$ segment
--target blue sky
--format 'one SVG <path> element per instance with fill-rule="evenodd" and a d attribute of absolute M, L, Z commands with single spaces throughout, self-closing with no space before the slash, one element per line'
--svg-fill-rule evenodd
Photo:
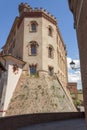
<path fill-rule="evenodd" d="M 19 15 L 18 10 L 18 6 L 21 2 L 25 2 L 29 4 L 30 4 L 30 6 L 34 8 L 34 7 L 38 7 L 38 8 L 42 7 L 48 11 L 57 18 L 59 28 L 63 39 L 65 44 L 66 44 L 67 52 L 67 56 L 72 59 L 78 60 L 79 58 L 77 43 L 76 36 L 76 32 L 74 31 L 76 31 L 73 27 L 73 17 L 69 9 L 68 4 L 68 0 L 25 0 L 27 1 L 23 0 L 0 0 L 0 50 L 1 48 L 5 43 L 8 35 L 10 31 L 12 25 L 15 18 L 15 17 Z M 71 72 L 70 69 L 69 72 Z"/>

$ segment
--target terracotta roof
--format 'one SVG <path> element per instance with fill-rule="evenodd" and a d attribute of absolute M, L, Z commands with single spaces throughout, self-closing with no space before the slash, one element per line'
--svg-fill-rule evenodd
<path fill-rule="evenodd" d="M 27 63 L 21 59 L 18 59 L 17 57 L 10 55 L 6 54 L 8 55 L 4 55 L 0 56 L 1 58 L 14 60 L 14 61 L 18 62 L 23 65 Z"/>

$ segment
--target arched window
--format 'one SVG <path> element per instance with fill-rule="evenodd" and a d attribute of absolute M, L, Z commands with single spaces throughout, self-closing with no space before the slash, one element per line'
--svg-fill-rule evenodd
<path fill-rule="evenodd" d="M 36 55 L 37 53 L 37 49 L 36 44 L 31 44 L 31 55 Z"/>
<path fill-rule="evenodd" d="M 33 23 L 31 25 L 31 30 L 34 32 L 36 32 L 36 25 L 37 24 Z"/>
<path fill-rule="evenodd" d="M 36 21 L 31 21 L 31 30 L 29 31 L 34 32 L 38 31 L 37 30 L 37 27 L 38 25 Z"/>
<path fill-rule="evenodd" d="M 51 26 L 49 26 L 48 29 L 48 35 L 51 36 L 53 35 L 53 30 Z"/>
<path fill-rule="evenodd" d="M 49 46 L 48 49 L 48 56 L 49 58 L 53 58 L 54 56 L 54 50 L 52 46 Z"/>
<path fill-rule="evenodd" d="M 38 50 L 38 46 L 39 46 L 37 42 L 35 41 L 31 41 L 28 45 L 28 54 L 33 56 L 36 55 L 37 55 Z"/>

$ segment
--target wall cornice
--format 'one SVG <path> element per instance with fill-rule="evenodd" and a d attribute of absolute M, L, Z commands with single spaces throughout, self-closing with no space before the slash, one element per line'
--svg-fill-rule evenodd
<path fill-rule="evenodd" d="M 24 18 L 38 18 L 42 17 L 46 19 L 55 25 L 57 25 L 57 23 L 56 19 L 52 18 L 52 15 L 51 17 L 46 14 L 47 13 L 41 12 L 25 12 L 19 17 L 19 21 L 18 28 L 19 28 L 21 23 Z"/>

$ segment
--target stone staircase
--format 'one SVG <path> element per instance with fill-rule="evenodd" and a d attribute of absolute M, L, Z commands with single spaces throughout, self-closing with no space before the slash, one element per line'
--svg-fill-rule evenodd
<path fill-rule="evenodd" d="M 41 77 L 29 77 L 29 75 L 27 74 L 23 74 L 23 72 L 19 80 L 19 81 L 12 98 L 7 111 L 6 116 L 15 115 L 23 114 L 36 113 L 56 112 L 65 112 L 76 111 L 76 110 L 73 104 L 68 97 L 66 93 L 59 82 L 58 81 L 56 77 L 48 77 L 44 75 Z"/>

